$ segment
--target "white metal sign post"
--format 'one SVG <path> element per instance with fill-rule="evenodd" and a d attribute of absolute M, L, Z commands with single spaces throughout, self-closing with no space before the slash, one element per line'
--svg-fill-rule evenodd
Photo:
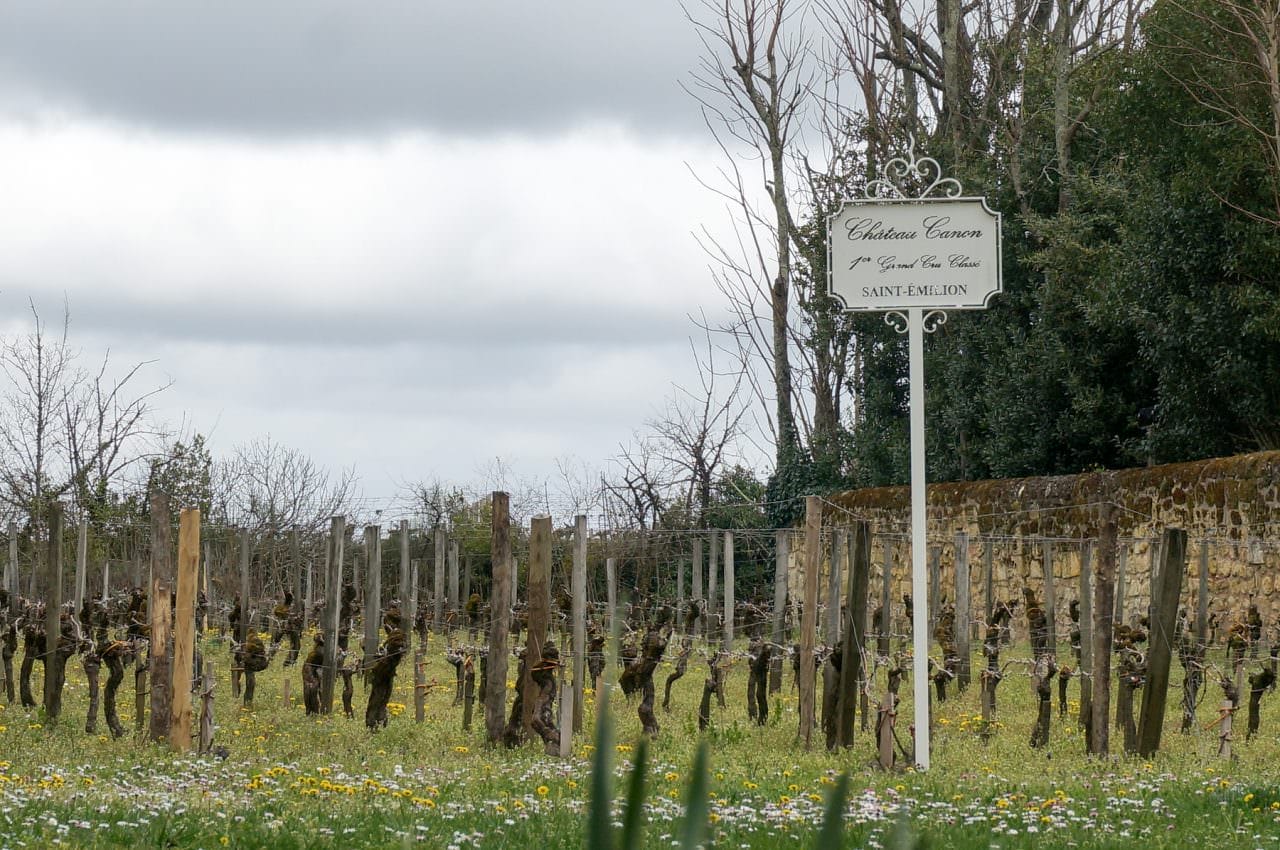
<path fill-rule="evenodd" d="M 850 311 L 886 312 L 885 321 L 899 333 L 908 333 L 910 402 L 913 678 L 915 760 L 922 770 L 930 767 L 928 652 L 928 611 L 925 438 L 923 338 L 946 322 L 948 309 L 985 309 L 991 297 L 1001 291 L 1000 246 L 1000 214 L 989 209 L 982 198 L 965 197 L 959 180 L 942 176 L 938 161 L 928 157 L 917 158 L 913 139 L 906 156 L 892 159 L 883 168 L 884 177 L 868 182 L 862 199 L 845 201 L 829 221 L 829 292 Z"/>

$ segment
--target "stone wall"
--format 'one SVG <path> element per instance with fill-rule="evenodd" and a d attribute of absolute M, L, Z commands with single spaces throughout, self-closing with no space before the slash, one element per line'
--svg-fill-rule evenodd
<path fill-rule="evenodd" d="M 1030 586 L 1043 601 L 1045 557 L 1052 562 L 1059 634 L 1065 636 L 1069 601 L 1078 595 L 1082 551 L 1096 542 L 1104 509 L 1113 504 L 1119 532 L 1118 572 L 1122 572 L 1125 619 L 1130 621 L 1144 612 L 1149 600 L 1151 570 L 1162 531 L 1178 527 L 1189 533 L 1188 564 L 1182 600 L 1194 611 L 1201 559 L 1208 561 L 1210 610 L 1228 625 L 1243 616 L 1251 600 L 1256 600 L 1269 625 L 1280 611 L 1280 451 L 1263 453 L 1137 469 L 1064 476 L 937 484 L 928 487 L 928 532 L 931 564 L 936 561 L 942 596 L 955 600 L 954 565 L 957 535 L 968 535 L 974 614 L 981 617 L 985 607 L 985 572 L 989 562 L 995 598 L 1020 598 L 1023 586 Z M 885 556 L 890 559 L 895 622 L 902 620 L 901 594 L 910 591 L 910 492 L 908 487 L 885 487 L 838 493 L 824 498 L 824 576 L 829 568 L 832 529 L 858 519 L 868 520 L 873 532 L 871 611 L 879 602 Z M 803 534 L 797 531 L 791 564 L 791 599 L 803 599 Z M 825 602 L 827 579 L 818 585 Z"/>

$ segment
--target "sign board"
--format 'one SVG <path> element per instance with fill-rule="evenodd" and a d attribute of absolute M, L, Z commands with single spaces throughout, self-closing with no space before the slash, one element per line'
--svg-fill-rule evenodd
<path fill-rule="evenodd" d="M 989 209 L 983 198 L 958 198 L 846 200 L 829 222 L 829 276 L 831 294 L 852 311 L 893 311 L 913 308 L 936 309 L 985 309 L 990 298 L 1001 291 L 1001 215 Z"/>

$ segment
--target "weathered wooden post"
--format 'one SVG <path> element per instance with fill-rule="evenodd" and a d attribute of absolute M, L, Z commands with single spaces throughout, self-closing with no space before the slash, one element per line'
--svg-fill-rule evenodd
<path fill-rule="evenodd" d="M 853 524 L 847 592 L 846 616 L 841 643 L 841 664 L 837 710 L 837 744 L 843 747 L 852 746 L 858 692 L 862 677 L 863 652 L 865 647 L 866 602 L 870 567 L 870 530 L 866 520 L 858 520 Z"/>
<path fill-rule="evenodd" d="M 507 640 L 510 622 L 511 600 L 511 553 L 509 517 L 509 497 L 507 493 L 498 491 L 492 494 L 492 528 L 491 557 L 492 565 L 490 611 L 491 623 L 484 692 L 485 721 L 487 742 L 497 745 L 502 739 L 505 723 L 505 707 L 508 658 Z"/>
<path fill-rule="evenodd" d="M 606 558 L 607 607 L 608 623 L 611 631 L 615 628 L 617 609 L 617 581 L 616 562 L 614 558 Z"/>
<path fill-rule="evenodd" d="M 364 543 L 366 563 L 364 611 L 363 660 L 362 665 L 367 679 L 379 646 L 379 634 L 381 603 L 381 579 L 382 571 L 380 526 L 366 525 L 364 532 Z"/>
<path fill-rule="evenodd" d="M 16 521 L 10 520 L 7 527 L 9 557 L 6 565 L 4 586 L 12 597 L 17 597 L 19 588 L 18 549 L 18 527 Z"/>
<path fill-rule="evenodd" d="M 676 618 L 675 627 L 676 631 L 682 633 L 684 629 L 683 625 L 685 621 L 685 561 L 681 556 L 677 561 L 676 598 Z"/>
<path fill-rule="evenodd" d="M 434 554 L 433 565 L 433 582 L 432 586 L 433 600 L 433 631 L 438 634 L 442 631 L 444 620 L 445 586 L 445 563 L 447 547 L 444 532 L 441 526 L 437 525 L 433 531 Z"/>
<path fill-rule="evenodd" d="M 983 575 L 984 597 L 983 625 L 991 623 L 995 610 L 994 587 L 994 571 L 993 542 L 989 539 L 983 541 Z"/>
<path fill-rule="evenodd" d="M 152 606 L 150 610 L 150 717 L 149 738 L 157 742 L 167 742 L 170 737 L 174 684 L 172 677 L 171 653 L 172 609 L 170 603 L 173 585 L 169 503 L 167 494 L 156 492 L 151 497 L 151 524 Z"/>
<path fill-rule="evenodd" d="M 707 583 L 707 605 L 708 619 L 706 635 L 709 642 L 713 639 L 714 618 L 717 610 L 717 598 L 716 594 L 718 574 L 718 560 L 719 554 L 717 544 L 717 535 L 715 531 L 709 531 L 709 549 Z"/>
<path fill-rule="evenodd" d="M 408 520 L 401 520 L 399 526 L 399 560 L 397 598 L 402 614 L 402 625 L 406 635 L 412 635 L 413 616 L 408 609 L 408 602 L 410 594 L 411 565 L 410 560 L 410 533 Z"/>
<path fill-rule="evenodd" d="M 1047 653 L 1056 657 L 1057 649 L 1056 596 L 1054 560 L 1054 542 L 1046 539 L 1042 544 L 1042 566 L 1044 582 L 1044 593 L 1043 598 L 1046 621 L 1047 643 Z"/>
<path fill-rule="evenodd" d="M 1186 532 L 1180 529 L 1166 529 L 1162 536 L 1160 569 L 1153 579 L 1151 616 L 1146 684 L 1143 692 L 1141 715 L 1138 732 L 1138 753 L 1149 759 L 1158 751 L 1162 731 L 1172 655 L 1175 650 L 1174 641 L 1179 601 L 1186 567 Z"/>
<path fill-rule="evenodd" d="M 778 693 L 782 686 L 783 657 L 785 653 L 782 649 L 784 642 L 784 619 L 786 614 L 790 535 L 786 529 L 777 529 L 775 533 L 775 567 L 771 638 L 774 645 L 770 663 L 769 693 Z"/>
<path fill-rule="evenodd" d="M 734 638 L 735 596 L 735 568 L 734 535 L 732 531 L 725 531 L 723 536 L 724 540 L 724 555 L 723 570 L 724 574 L 723 587 L 724 617 L 723 644 L 725 651 L 731 651 Z"/>
<path fill-rule="evenodd" d="M 692 540 L 691 577 L 691 591 L 692 601 L 702 609 L 703 601 L 703 558 L 702 539 L 700 535 L 694 535 Z M 693 634 L 695 638 L 702 630 L 704 616 L 700 615 L 694 622 Z"/>
<path fill-rule="evenodd" d="M 843 528 L 836 528 L 831 535 L 831 544 L 824 624 L 824 643 L 833 648 L 840 642 L 841 630 L 841 594 L 846 533 Z"/>
<path fill-rule="evenodd" d="M 201 683 L 201 711 L 199 725 L 199 737 L 198 752 L 202 754 L 209 752 L 212 747 L 214 728 L 214 691 L 215 683 L 214 668 L 212 662 L 205 662 L 203 675 Z"/>
<path fill-rule="evenodd" d="M 534 733 L 533 722 L 539 702 L 540 688 L 534 678 L 535 669 L 539 667 L 546 643 L 549 620 L 552 521 L 550 516 L 541 516 L 531 519 L 530 553 L 527 580 L 527 608 L 528 616 L 525 660 L 521 682 L 521 721 L 522 739 L 526 740 Z"/>
<path fill-rule="evenodd" d="M 451 536 L 448 542 L 447 569 L 447 601 L 449 614 L 455 617 L 460 609 L 459 588 L 459 542 L 456 537 Z"/>
<path fill-rule="evenodd" d="M 289 536 L 290 561 L 289 588 L 294 600 L 293 605 L 304 608 L 304 590 L 303 569 L 301 553 L 300 530 L 295 526 L 290 529 Z M 291 608 L 288 617 L 293 618 L 295 609 Z M 280 624 L 280 628 L 285 628 L 288 624 Z M 305 630 L 305 621 L 301 628 Z"/>
<path fill-rule="evenodd" d="M 928 567 L 928 636 L 931 641 L 938 620 L 942 601 L 941 584 L 941 547 L 937 545 L 930 545 L 927 547 Z"/>
<path fill-rule="evenodd" d="M 955 545 L 955 607 L 954 638 L 959 661 L 957 673 L 957 689 L 961 692 L 967 689 L 971 678 L 971 593 L 969 551 L 969 539 L 966 532 L 961 531 L 956 534 Z"/>
<path fill-rule="evenodd" d="M 240 529 L 240 574 L 241 596 L 241 615 L 237 637 L 237 641 L 242 645 L 246 641 L 251 625 L 250 578 L 250 567 L 252 547 L 249 529 Z"/>
<path fill-rule="evenodd" d="M 1126 615 L 1127 565 L 1129 550 L 1129 544 L 1127 542 L 1119 548 L 1116 572 L 1113 613 L 1115 623 L 1125 623 L 1127 619 Z"/>
<path fill-rule="evenodd" d="M 816 675 L 814 657 L 816 637 L 822 515 L 821 500 L 815 496 L 808 496 L 806 500 L 804 583 L 804 603 L 801 616 L 800 643 L 799 700 L 799 737 L 807 751 L 811 749 L 815 712 Z"/>
<path fill-rule="evenodd" d="M 876 624 L 879 634 L 877 651 L 879 656 L 887 658 L 891 652 L 892 616 L 892 598 L 891 593 L 892 571 L 894 556 L 894 544 L 892 538 L 885 536 L 883 540 L 882 566 L 880 600 L 880 621 Z"/>
<path fill-rule="evenodd" d="M 200 552 L 200 512 L 198 508 L 185 508 L 181 511 L 179 528 L 176 601 L 176 619 L 174 631 L 174 651 L 172 673 L 172 698 L 169 725 L 169 744 L 176 752 L 188 752 L 191 746 L 192 704 L 191 700 L 195 645 L 195 613 Z"/>
<path fill-rule="evenodd" d="M 83 608 L 86 593 L 88 534 L 89 524 L 87 519 L 82 519 L 78 526 L 75 583 L 74 616 L 79 618 Z M 87 630 L 88 625 L 84 624 Z"/>
<path fill-rule="evenodd" d="M 345 517 L 335 516 L 330 519 L 330 532 L 326 550 L 326 598 L 322 616 L 323 646 L 323 666 L 321 678 L 320 709 L 321 714 L 327 715 L 332 713 L 335 683 L 338 675 L 338 643 L 340 627 L 340 599 L 342 583 L 345 535 Z"/>
<path fill-rule="evenodd" d="M 582 732 L 585 691 L 586 666 L 585 662 L 586 646 L 586 596 L 588 531 L 586 515 L 578 515 L 575 520 L 575 534 L 571 581 L 572 607 L 572 673 L 573 677 L 572 696 L 572 732 Z"/>
<path fill-rule="evenodd" d="M 1092 735 L 1093 666 L 1093 572 L 1092 568 L 1093 552 L 1093 543 L 1082 542 L 1080 555 L 1079 600 L 1080 658 L 1080 700 L 1079 723 L 1085 731 L 1087 751 Z"/>
<path fill-rule="evenodd" d="M 63 503 L 54 501 L 48 508 L 48 532 L 49 536 L 45 569 L 46 579 L 45 642 L 43 704 L 47 720 L 52 723 L 56 722 L 60 714 L 64 674 L 65 656 L 59 650 L 61 631 L 60 620 L 63 578 L 62 565 Z"/>
<path fill-rule="evenodd" d="M 426 680 L 424 645 L 420 639 L 414 646 L 413 658 L 415 722 L 419 724 L 425 722 L 425 713 L 426 695 L 428 687 Z M 416 611 L 418 597 L 419 575 L 419 561 L 415 559 L 410 562 L 408 597 L 406 601 L 410 611 Z M 407 638 L 412 644 L 414 631 L 413 626 L 413 616 L 405 621 L 408 626 L 406 633 Z"/>

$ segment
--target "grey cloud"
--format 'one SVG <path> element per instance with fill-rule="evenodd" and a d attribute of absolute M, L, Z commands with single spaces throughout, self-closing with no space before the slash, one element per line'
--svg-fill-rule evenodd
<path fill-rule="evenodd" d="M 220 132 L 345 133 L 416 128 L 465 133 L 556 128 L 588 119 L 618 120 L 661 132 L 699 131 L 698 107 L 677 85 L 696 64 L 701 44 L 676 0 L 615 1 L 591 0 L 350 3 L 343 0 L 289 0 L 285 2 L 128 2 L 72 4 L 34 1 L 4 5 L 0 13 L 0 101 L 40 98 L 151 125 Z"/>

